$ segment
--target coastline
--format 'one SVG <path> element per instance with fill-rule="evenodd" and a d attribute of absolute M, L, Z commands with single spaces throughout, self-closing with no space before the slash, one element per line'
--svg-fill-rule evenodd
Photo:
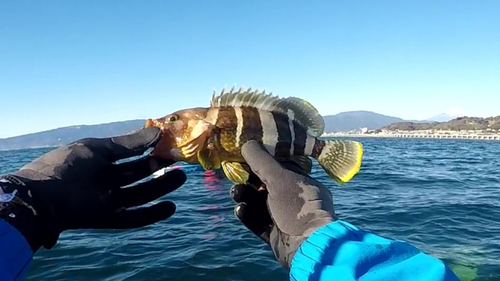
<path fill-rule="evenodd" d="M 445 131 L 436 131 L 432 132 L 420 131 L 385 131 L 376 133 L 372 131 L 368 132 L 361 132 L 348 132 L 324 133 L 320 138 L 330 138 L 334 137 L 351 138 L 396 138 L 419 139 L 441 139 L 464 140 L 479 140 L 500 141 L 500 133 L 496 132 L 484 133 L 486 132 L 475 132 Z M 46 148 L 56 148 L 61 145 L 41 145 L 39 146 L 9 148 L 0 148 L 0 152 L 8 151 L 37 149 Z"/>
<path fill-rule="evenodd" d="M 325 133 L 320 137 L 361 137 L 384 138 L 405 138 L 428 139 L 450 139 L 473 140 L 485 140 L 500 141 L 500 133 L 485 133 L 481 134 L 475 133 L 448 132 L 444 133 L 405 132 L 383 132 L 381 133 Z"/>

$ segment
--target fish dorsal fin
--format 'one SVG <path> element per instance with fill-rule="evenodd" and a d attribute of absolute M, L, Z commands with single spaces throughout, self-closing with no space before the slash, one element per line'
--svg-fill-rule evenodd
<path fill-rule="evenodd" d="M 246 91 L 242 88 L 236 91 L 234 87 L 228 91 L 224 89 L 217 95 L 214 91 L 210 106 L 214 108 L 219 107 L 252 107 L 261 110 L 273 112 L 280 112 L 288 115 L 293 114 L 295 120 L 307 129 L 309 134 L 314 137 L 318 137 L 322 135 L 324 131 L 324 121 L 322 117 L 312 105 L 306 101 L 299 98 L 292 97 L 286 98 L 280 98 L 277 96 L 272 95 L 272 93 L 266 94 L 265 91 L 253 90 L 249 87 Z"/>
<path fill-rule="evenodd" d="M 287 108 L 293 112 L 296 120 L 301 124 L 307 128 L 308 134 L 314 137 L 319 137 L 323 134 L 325 125 L 323 117 L 319 113 L 315 107 L 308 102 L 302 99 L 294 97 L 290 97 L 281 100 L 282 104 L 286 104 Z"/>
<path fill-rule="evenodd" d="M 275 105 L 277 104 L 280 98 L 271 94 L 266 94 L 265 91 L 252 90 L 252 88 L 235 90 L 234 87 L 228 91 L 224 89 L 217 96 L 214 90 L 210 106 L 213 107 L 253 107 L 258 109 L 271 111 L 275 109 Z"/>

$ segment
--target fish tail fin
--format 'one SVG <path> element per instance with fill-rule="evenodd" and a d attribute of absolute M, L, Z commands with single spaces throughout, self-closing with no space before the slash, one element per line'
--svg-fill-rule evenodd
<path fill-rule="evenodd" d="M 334 140 L 326 141 L 318 140 L 315 145 L 313 156 L 330 177 L 340 184 L 345 183 L 352 179 L 357 174 L 360 169 L 362 160 L 363 150 L 362 144 L 360 142 L 347 140 Z"/>

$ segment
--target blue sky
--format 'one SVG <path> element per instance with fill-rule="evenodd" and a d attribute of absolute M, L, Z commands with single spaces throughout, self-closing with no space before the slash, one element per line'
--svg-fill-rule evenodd
<path fill-rule="evenodd" d="M 281 96 L 297 96 L 308 100 L 324 115 L 353 110 L 366 110 L 409 119 L 424 119 L 451 110 L 458 110 L 477 116 L 500 115 L 500 1 L 228 1 L 1 1 L 0 9 L 0 138 L 70 125 L 99 123 L 140 118 L 159 117 L 177 109 L 207 105 L 213 90 L 233 85 L 267 89 Z"/>

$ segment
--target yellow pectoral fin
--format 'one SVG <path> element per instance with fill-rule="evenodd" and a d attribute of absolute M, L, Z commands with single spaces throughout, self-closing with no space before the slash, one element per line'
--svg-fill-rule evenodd
<path fill-rule="evenodd" d="M 203 149 L 198 151 L 197 156 L 199 162 L 203 167 L 206 170 L 216 169 L 220 169 L 221 165 L 220 159 L 218 154 L 215 150 L 209 149 Z"/>
<path fill-rule="evenodd" d="M 223 161 L 221 164 L 224 172 L 228 179 L 237 184 L 243 184 L 247 183 L 249 178 L 249 174 L 240 163 L 236 162 L 231 162 Z"/>

